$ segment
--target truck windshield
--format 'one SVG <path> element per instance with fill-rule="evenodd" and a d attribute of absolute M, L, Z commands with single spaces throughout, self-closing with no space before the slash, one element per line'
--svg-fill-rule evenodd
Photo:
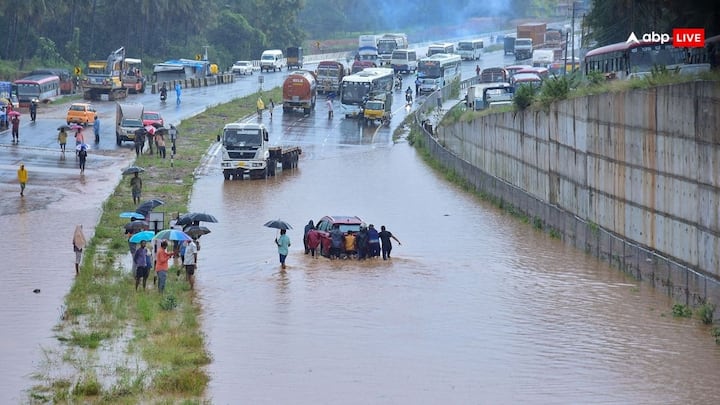
<path fill-rule="evenodd" d="M 142 121 L 138 119 L 123 119 L 121 122 L 121 126 L 124 127 L 142 127 Z"/>
<path fill-rule="evenodd" d="M 515 46 L 530 46 L 532 45 L 532 41 L 529 39 L 517 39 L 515 42 Z"/>
<path fill-rule="evenodd" d="M 262 138 L 259 129 L 226 129 L 224 133 L 224 145 L 229 146 L 260 146 L 262 143 Z"/>

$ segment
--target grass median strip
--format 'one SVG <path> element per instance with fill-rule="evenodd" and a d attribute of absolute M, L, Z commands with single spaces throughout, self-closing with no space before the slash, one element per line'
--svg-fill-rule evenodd
<path fill-rule="evenodd" d="M 34 374 L 38 383 L 28 391 L 31 401 L 58 403 L 201 403 L 209 378 L 205 367 L 211 360 L 199 320 L 201 308 L 177 266 L 170 267 L 165 293 L 161 295 L 154 286 L 149 285 L 147 290 L 134 291 L 134 277 L 131 273 L 127 239 L 122 230 L 127 219 L 119 218 L 119 212 L 135 210 L 127 175 L 103 205 L 103 213 L 87 246 L 81 270 L 65 300 L 61 321 L 55 328 L 56 337 L 63 343 L 59 353 L 45 351 L 45 361 Z M 178 127 L 177 152 L 174 159 L 143 155 L 136 158 L 135 165 L 144 167 L 142 200 L 157 198 L 166 202 L 154 211 L 164 211 L 166 222 L 177 212 L 186 212 L 197 166 L 225 123 L 256 113 L 257 92 L 246 97 L 213 107 L 198 115 L 187 119 Z M 281 100 L 281 90 L 277 88 L 262 93 L 263 99 Z"/>

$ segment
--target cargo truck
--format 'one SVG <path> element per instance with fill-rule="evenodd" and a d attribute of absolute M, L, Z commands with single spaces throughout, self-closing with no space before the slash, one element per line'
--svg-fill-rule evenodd
<path fill-rule="evenodd" d="M 236 179 L 243 179 L 246 173 L 252 179 L 263 179 L 276 174 L 277 164 L 281 165 L 282 169 L 289 169 L 296 168 L 302 151 L 298 146 L 269 146 L 269 134 L 267 128 L 262 123 L 247 123 L 234 122 L 225 125 L 220 139 L 222 156 L 221 166 L 225 180 Z"/>
<path fill-rule="evenodd" d="M 542 47 L 545 41 L 545 36 L 547 29 L 547 25 L 544 23 L 525 23 L 517 26 L 516 39 L 525 38 L 531 38 L 534 49 Z"/>
<path fill-rule="evenodd" d="M 288 47 L 286 50 L 286 56 L 287 68 L 288 70 L 293 69 L 303 69 L 303 47 Z"/>
<path fill-rule="evenodd" d="M 303 70 L 295 70 L 285 80 L 282 87 L 283 91 L 283 112 L 287 113 L 296 108 L 301 108 L 305 114 L 309 114 L 315 106 L 317 94 L 317 80 L 314 72 Z"/>
<path fill-rule="evenodd" d="M 144 110 L 144 106 L 139 103 L 117 103 L 116 112 L 116 143 L 119 147 L 124 141 L 134 141 L 135 137 L 136 131 L 143 128 L 142 117 Z"/>
<path fill-rule="evenodd" d="M 316 72 L 317 90 L 320 93 L 333 93 L 338 94 L 343 77 L 347 74 L 347 69 L 343 63 L 337 61 L 327 60 L 319 62 Z"/>

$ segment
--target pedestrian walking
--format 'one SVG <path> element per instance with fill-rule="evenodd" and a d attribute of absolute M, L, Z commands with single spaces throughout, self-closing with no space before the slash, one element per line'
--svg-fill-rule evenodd
<path fill-rule="evenodd" d="M 476 65 L 476 76 L 480 76 L 481 69 L 479 65 Z"/>
<path fill-rule="evenodd" d="M 139 247 L 135 251 L 133 255 L 133 261 L 136 267 L 135 274 L 135 288 L 137 292 L 141 279 L 143 285 L 143 289 L 145 289 L 148 276 L 149 276 L 149 270 L 147 264 L 147 260 L 148 252 L 146 246 L 146 241 L 142 240 Z"/>
<path fill-rule="evenodd" d="M 278 248 L 279 260 L 281 265 L 281 269 L 285 270 L 286 266 L 285 262 L 287 256 L 289 252 L 289 247 L 291 244 L 289 237 L 286 234 L 286 230 L 281 228 L 279 237 L 274 240 Z"/>
<path fill-rule="evenodd" d="M 272 119 L 273 115 L 273 111 L 275 106 L 274 102 L 271 97 L 270 99 L 269 97 L 269 106 L 270 104 L 269 111 L 270 119 Z"/>
<path fill-rule="evenodd" d="M 19 115 L 13 115 L 12 120 L 11 118 L 12 130 L 12 137 L 13 143 L 19 143 L 19 128 L 20 122 Z"/>
<path fill-rule="evenodd" d="M 78 152 L 78 155 L 80 172 L 82 174 L 84 173 L 87 156 L 87 150 L 83 145 Z"/>
<path fill-rule="evenodd" d="M 140 128 L 140 129 L 134 131 L 134 141 L 133 139 L 136 155 L 136 157 L 138 157 L 142 154 L 142 150 L 144 145 L 145 137 L 145 132 L 146 132 L 144 128 Z"/>
<path fill-rule="evenodd" d="M 179 82 L 175 84 L 176 99 L 176 103 L 178 106 L 181 102 L 181 98 L 182 88 Z"/>
<path fill-rule="evenodd" d="M 80 128 L 78 128 L 74 136 L 75 136 L 76 153 L 76 157 L 78 157 L 79 148 L 77 147 L 79 146 L 85 142 L 83 133 L 82 132 Z"/>
<path fill-rule="evenodd" d="M 93 128 L 95 139 L 95 143 L 99 143 L 100 139 L 100 122 L 99 118 L 96 114 L 94 118 Z"/>
<path fill-rule="evenodd" d="M 145 130 L 145 144 L 147 145 L 149 154 L 151 157 L 154 153 L 153 149 L 153 145 L 155 142 L 154 137 L 155 139 L 155 132 L 154 127 L 150 127 L 149 130 Z"/>
<path fill-rule="evenodd" d="M 186 273 L 186 277 L 190 285 L 190 289 L 194 291 L 194 277 L 196 269 L 197 263 L 197 255 L 198 249 L 194 239 L 187 242 L 185 248 L 183 259 L 183 263 L 185 267 Z"/>
<path fill-rule="evenodd" d="M 58 142 L 60 146 L 61 152 L 63 155 L 66 149 L 67 137 L 67 133 L 65 129 L 65 127 L 62 127 L 59 132 L 58 135 Z"/>
<path fill-rule="evenodd" d="M 399 244 L 397 245 L 402 245 L 400 241 L 389 231 L 387 231 L 385 225 L 381 225 L 381 230 L 378 235 L 380 239 L 382 246 L 382 256 L 384 261 L 390 258 L 390 254 L 392 249 L 391 239 L 393 239 Z"/>
<path fill-rule="evenodd" d="M 24 192 L 28 178 L 28 173 L 23 163 L 21 163 L 19 168 L 17 171 L 17 176 L 20 186 L 20 197 L 24 196 Z"/>
<path fill-rule="evenodd" d="M 264 110 L 265 106 L 263 101 L 261 97 L 258 97 L 257 102 L 256 102 L 258 118 L 262 118 L 262 111 Z"/>
<path fill-rule="evenodd" d="M 419 90 L 421 82 L 420 81 L 419 77 L 417 77 L 415 81 L 415 95 L 418 96 L 419 94 Z"/>
<path fill-rule="evenodd" d="M 158 289 L 160 293 L 163 293 L 166 284 L 168 268 L 169 268 L 169 259 L 175 256 L 174 252 L 167 252 L 168 242 L 163 240 L 157 253 L 157 258 L 155 268 L 158 280 Z"/>
<path fill-rule="evenodd" d="M 75 254 L 75 263 L 76 277 L 79 273 L 79 268 L 82 258 L 83 250 L 86 244 L 86 240 L 83 231 L 82 225 L 77 225 L 74 232 L 73 239 L 73 250 Z"/>
<path fill-rule="evenodd" d="M 137 171 L 131 179 L 130 183 L 133 200 L 134 204 L 139 204 L 141 196 L 142 188 L 142 180 L 139 176 L 139 172 L 138 174 Z"/>
<path fill-rule="evenodd" d="M 32 99 L 29 108 L 30 115 L 31 121 L 35 122 L 36 118 L 38 103 L 39 101 L 36 99 Z"/>
<path fill-rule="evenodd" d="M 333 107 L 333 103 L 331 98 L 329 96 L 326 101 L 326 103 L 328 110 L 328 119 L 332 119 L 334 114 Z"/>

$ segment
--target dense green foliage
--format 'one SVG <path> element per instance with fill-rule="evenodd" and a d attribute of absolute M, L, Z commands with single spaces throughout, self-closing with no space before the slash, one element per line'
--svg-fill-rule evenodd
<path fill-rule="evenodd" d="M 498 29 L 514 17 L 549 15 L 560 0 L 489 0 L 484 2 L 413 0 L 399 0 L 392 2 L 378 2 L 371 0 L 207 0 L 201 2 L 186 0 L 27 0 L 0 2 L 0 61 L 18 61 L 13 73 L 17 76 L 37 66 L 60 67 L 84 66 L 88 60 L 105 59 L 114 50 L 125 46 L 127 56 L 144 59 L 146 69 L 153 63 L 175 58 L 192 58 L 208 49 L 208 59 L 224 68 L 241 59 L 258 59 L 264 49 L 303 45 L 303 40 L 315 38 L 319 40 L 356 37 L 361 33 L 396 31 L 406 31 L 414 41 L 434 39 L 443 36 Z M 0 72 L 7 80 L 9 75 Z"/>
<path fill-rule="evenodd" d="M 702 27 L 706 29 L 706 38 L 720 33 L 720 1 L 714 0 L 593 0 L 591 9 L 587 15 L 587 22 L 592 31 L 592 38 L 600 45 L 626 41 L 630 32 L 635 32 L 637 36 L 647 33 L 655 32 L 660 33 L 671 33 L 673 28 L 695 27 Z"/>
<path fill-rule="evenodd" d="M 233 0 L 209 0 L 200 2 L 185 0 L 28 0 L 23 2 L 0 2 L 0 59 L 20 61 L 19 70 L 25 70 L 28 60 L 35 59 L 37 63 L 49 66 L 81 66 L 91 59 L 104 59 L 113 51 L 124 46 L 128 56 L 146 59 L 150 63 L 173 58 L 189 58 L 204 52 L 204 46 L 208 46 L 209 59 L 224 66 L 239 58 L 257 59 L 264 48 L 283 48 L 300 43 L 304 35 L 296 19 L 297 13 L 303 6 L 304 0 L 257 0 L 253 1 Z"/>

